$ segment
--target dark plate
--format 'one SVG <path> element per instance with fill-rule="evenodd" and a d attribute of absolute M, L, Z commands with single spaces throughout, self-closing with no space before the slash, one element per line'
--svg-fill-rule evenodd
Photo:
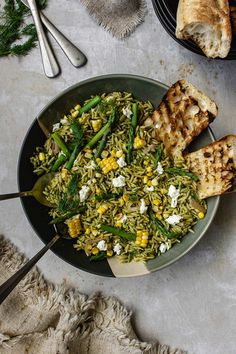
<path fill-rule="evenodd" d="M 83 102 L 92 95 L 100 94 L 104 92 L 108 93 L 114 91 L 125 91 L 132 92 L 138 99 L 151 101 L 155 107 L 159 104 L 168 87 L 161 83 L 150 79 L 132 75 L 118 75 L 96 77 L 77 84 L 69 88 L 60 94 L 47 105 L 34 120 L 25 137 L 20 154 L 18 164 L 18 183 L 20 191 L 30 190 L 37 179 L 37 176 L 33 174 L 30 159 L 35 150 L 36 146 L 42 146 L 46 138 L 38 124 L 38 119 L 51 123 L 60 120 L 77 102 Z M 195 233 L 190 233 L 184 237 L 180 244 L 175 245 L 173 248 L 164 254 L 145 264 L 134 262 L 127 264 L 122 264 L 117 261 L 116 257 L 112 257 L 109 261 L 104 260 L 99 262 L 90 262 L 87 256 L 82 252 L 77 252 L 73 247 L 73 241 L 59 240 L 52 248 L 53 252 L 67 262 L 80 269 L 96 274 L 107 276 L 130 276 L 146 274 L 157 270 L 169 265 L 184 255 L 196 244 L 206 231 L 213 219 L 218 205 L 219 197 L 208 199 L 208 210 L 205 218 L 194 227 Z M 42 241 L 46 243 L 51 239 L 54 234 L 54 230 L 49 224 L 48 208 L 41 205 L 34 199 L 29 197 L 21 200 L 26 215 L 33 228 Z M 193 149 L 196 149 L 213 141 L 214 137 L 208 128 L 194 143 Z"/>
<path fill-rule="evenodd" d="M 197 45 L 191 41 L 187 40 L 181 40 L 175 37 L 176 21 L 176 16 L 178 4 L 179 0 L 152 0 L 153 6 L 157 16 L 161 23 L 164 28 L 173 39 L 181 45 L 187 49 L 195 53 L 200 55 L 205 56 L 205 55 Z M 219 60 L 236 60 L 236 39 L 234 35 L 233 38 L 230 51 L 227 57 Z"/>

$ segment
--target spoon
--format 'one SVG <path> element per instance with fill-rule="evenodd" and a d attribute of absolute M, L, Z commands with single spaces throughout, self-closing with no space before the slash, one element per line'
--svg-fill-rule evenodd
<path fill-rule="evenodd" d="M 6 281 L 0 286 L 0 304 L 2 303 L 11 292 L 17 285 L 41 258 L 47 251 L 49 249 L 61 238 L 66 239 L 71 239 L 70 237 L 63 235 L 61 230 L 59 234 L 57 227 L 54 225 L 55 230 L 56 234 L 48 244 L 46 245 L 32 258 L 21 268 L 13 275 Z"/>
<path fill-rule="evenodd" d="M 44 15 L 42 11 L 38 10 L 39 14 L 40 17 L 42 22 L 47 29 L 49 31 L 60 46 L 63 51 L 70 61 L 75 67 L 80 67 L 86 64 L 87 60 L 86 56 L 82 53 L 80 49 L 75 46 L 66 36 L 59 31 L 51 21 Z M 29 4 L 27 0 L 21 0 L 28 8 Z"/>
<path fill-rule="evenodd" d="M 43 192 L 44 192 L 45 189 L 49 184 L 54 177 L 56 173 L 54 172 L 50 172 L 40 177 L 36 182 L 33 187 L 31 191 L 21 192 L 12 193 L 0 195 L 0 201 L 3 200 L 15 198 L 20 197 L 25 197 L 32 196 L 40 203 L 46 206 L 47 206 L 51 207 L 52 205 L 46 198 Z"/>

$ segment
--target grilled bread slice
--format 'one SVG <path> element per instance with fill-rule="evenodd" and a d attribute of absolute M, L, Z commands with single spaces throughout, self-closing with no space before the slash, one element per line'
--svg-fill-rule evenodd
<path fill-rule="evenodd" d="M 217 106 L 213 101 L 191 84 L 184 80 L 180 80 L 173 85 L 167 92 L 159 106 L 154 112 L 152 117 L 147 119 L 144 123 L 145 126 L 154 128 L 155 134 L 155 138 L 158 140 L 163 142 L 168 153 L 173 156 L 176 157 L 181 154 L 194 138 L 202 132 L 217 115 Z"/>
<path fill-rule="evenodd" d="M 186 155 L 187 162 L 191 171 L 198 175 L 199 179 L 198 185 L 199 197 L 203 199 L 213 196 L 222 194 L 226 192 L 230 192 L 236 189 L 236 135 L 228 135 L 217 141 L 216 141 L 211 144 L 206 146 L 195 152 L 190 153 Z"/>
<path fill-rule="evenodd" d="M 229 4 L 228 0 L 179 0 L 177 15 L 176 37 L 180 39 L 191 39 L 200 47 L 207 57 L 212 58 L 219 57 L 223 58 L 227 56 L 231 46 L 232 34 L 230 20 Z"/>

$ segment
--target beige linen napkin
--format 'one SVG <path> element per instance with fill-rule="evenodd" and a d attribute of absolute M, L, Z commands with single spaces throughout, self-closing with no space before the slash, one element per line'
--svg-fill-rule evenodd
<path fill-rule="evenodd" d="M 75 290 L 66 290 L 61 286 L 55 286 L 45 281 L 39 271 L 35 267 L 0 306 L 0 354 L 118 354 L 186 354 L 187 352 L 177 349 L 171 349 L 165 345 L 142 342 L 136 337 L 131 325 L 131 313 L 120 304 L 116 299 L 98 294 L 88 297 Z M 10 242 L 0 236 L 0 285 L 11 276 L 26 260 Z"/>
<path fill-rule="evenodd" d="M 110 32 L 117 38 L 121 39 L 127 36 L 143 21 L 146 14 L 146 4 L 145 0 L 85 0 L 81 0 L 82 4 L 84 4 L 88 11 L 97 22 Z"/>

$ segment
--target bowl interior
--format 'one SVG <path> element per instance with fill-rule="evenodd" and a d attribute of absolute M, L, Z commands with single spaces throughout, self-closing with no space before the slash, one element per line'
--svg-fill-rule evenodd
<path fill-rule="evenodd" d="M 25 137 L 20 154 L 18 164 L 18 185 L 20 191 L 30 190 L 37 179 L 37 176 L 33 174 L 30 158 L 34 152 L 36 147 L 43 145 L 46 138 L 38 123 L 38 119 L 48 125 L 48 130 L 56 122 L 58 122 L 76 103 L 84 101 L 93 95 L 115 91 L 123 91 L 132 92 L 138 99 L 151 101 L 156 108 L 159 104 L 168 87 L 159 82 L 145 78 L 132 75 L 106 75 L 108 76 L 97 77 L 84 81 L 73 86 L 60 94 L 47 105 L 34 120 Z M 92 273 L 107 276 L 129 276 L 145 274 L 162 268 L 174 262 L 190 250 L 203 235 L 213 219 L 218 205 L 219 198 L 215 197 L 208 200 L 208 210 L 205 219 L 198 223 L 194 229 L 195 232 L 187 235 L 183 238 L 180 244 L 176 245 L 166 253 L 142 265 L 133 262 L 127 265 L 123 265 L 113 259 L 109 262 L 105 260 L 98 262 L 90 262 L 87 256 L 82 252 L 77 252 L 73 247 L 73 241 L 60 240 L 52 247 L 52 251 L 64 260 L 76 267 Z M 26 215 L 33 228 L 42 241 L 48 243 L 54 234 L 54 229 L 49 223 L 48 208 L 39 204 L 35 199 L 28 197 L 21 200 Z M 209 143 L 215 139 L 209 129 L 199 136 L 192 147 L 192 149 L 196 149 Z"/>

